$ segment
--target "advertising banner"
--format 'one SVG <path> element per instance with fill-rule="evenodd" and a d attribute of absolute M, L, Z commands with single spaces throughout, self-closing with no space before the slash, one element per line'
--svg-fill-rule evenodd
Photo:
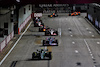
<path fill-rule="evenodd" d="M 98 27 L 98 23 L 100 23 L 96 20 L 98 19 L 95 19 L 95 26 Z"/>
<path fill-rule="evenodd" d="M 88 14 L 88 18 L 90 21 L 91 17 L 90 14 Z"/>
<path fill-rule="evenodd" d="M 42 17 L 42 13 L 34 13 L 34 17 Z"/>

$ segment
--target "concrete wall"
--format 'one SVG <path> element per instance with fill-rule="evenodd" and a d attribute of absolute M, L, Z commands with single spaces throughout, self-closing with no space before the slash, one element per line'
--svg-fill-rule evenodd
<path fill-rule="evenodd" d="M 30 17 L 30 15 L 32 12 L 32 4 L 31 6 L 30 4 L 20 8 L 19 11 L 19 16 L 18 23 L 18 27 L 20 27 L 20 26 L 25 20 L 29 15 Z M 25 15 L 24 12 L 24 7 L 25 9 Z M 29 5 L 30 5 L 30 10 L 29 9 Z"/>
<path fill-rule="evenodd" d="M 13 31 L 13 23 L 10 22 L 10 15 L 11 13 L 10 12 L 6 14 L 0 16 L 0 28 L 4 28 L 4 23 L 7 22 L 8 24 L 8 35 Z M 6 34 L 3 38 L 1 36 L 0 38 L 0 42 L 2 42 L 7 36 Z"/>
<path fill-rule="evenodd" d="M 90 14 L 90 16 L 93 20 L 92 22 L 90 18 L 90 20 L 93 25 L 99 30 L 100 30 L 100 7 L 98 7 L 92 4 L 89 4 L 89 8 L 87 13 L 89 17 Z M 88 19 L 89 19 L 89 18 L 88 17 Z"/>
<path fill-rule="evenodd" d="M 92 15 L 94 14 L 94 9 L 91 5 L 88 10 L 88 13 Z"/>
<path fill-rule="evenodd" d="M 11 22 L 11 10 L 10 12 L 4 15 L 1 15 L 0 18 L 0 28 L 4 28 L 4 23 L 7 22 L 8 24 L 8 35 L 4 35 L 4 37 L 0 37 L 0 53 L 4 48 L 5 47 L 6 47 L 10 40 L 13 38 L 14 34 L 14 24 L 15 23 Z M 32 9 L 32 5 L 26 5 L 27 6 L 22 6 L 19 10 L 18 24 L 18 28 L 20 29 L 20 32 L 23 28 L 31 18 Z M 29 6 L 30 6 L 30 10 L 29 11 Z M 24 13 L 25 10 L 25 15 Z M 14 19 L 15 19 L 15 18 L 14 17 Z"/>

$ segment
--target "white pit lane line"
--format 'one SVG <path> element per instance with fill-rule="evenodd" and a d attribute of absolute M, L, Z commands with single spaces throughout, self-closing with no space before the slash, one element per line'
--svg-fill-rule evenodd
<path fill-rule="evenodd" d="M 94 35 L 91 36 L 94 37 Z"/>
<path fill-rule="evenodd" d="M 89 33 L 92 33 L 90 30 Z"/>
<path fill-rule="evenodd" d="M 71 28 L 68 28 L 69 31 Z"/>
<path fill-rule="evenodd" d="M 87 48 L 92 59 L 94 59 L 94 57 L 92 53 L 88 43 L 87 42 L 85 38 L 84 40 L 85 44 Z M 83 35 L 75 21 L 74 19 L 74 22 L 80 34 L 83 36 Z M 92 34 L 92 36 L 93 36 L 93 35 Z"/>
<path fill-rule="evenodd" d="M 68 32 L 71 33 L 73 32 Z"/>
<path fill-rule="evenodd" d="M 88 28 L 85 29 L 88 30 Z"/>
<path fill-rule="evenodd" d="M 72 44 L 75 44 L 75 42 L 72 42 Z"/>
<path fill-rule="evenodd" d="M 32 20 L 25 30 L 20 36 L 16 42 L 10 50 L 6 55 L 1 61 L 0 64 L 1 65 L 11 52 L 20 40 L 25 33 L 28 29 L 33 21 Z"/>
<path fill-rule="evenodd" d="M 61 28 L 58 28 L 59 35 L 61 38 Z"/>
<path fill-rule="evenodd" d="M 69 35 L 72 37 L 73 37 L 73 35 Z"/>
<path fill-rule="evenodd" d="M 97 44 L 100 44 L 100 42 L 97 42 Z"/>
<path fill-rule="evenodd" d="M 79 53 L 79 51 L 77 50 L 75 50 L 75 53 Z"/>

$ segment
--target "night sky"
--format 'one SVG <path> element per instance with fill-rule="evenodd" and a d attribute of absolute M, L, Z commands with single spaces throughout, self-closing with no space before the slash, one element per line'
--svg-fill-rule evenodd
<path fill-rule="evenodd" d="M 55 4 L 53 3 L 57 4 L 55 3 L 62 4 L 78 4 L 91 3 L 100 3 L 100 0 L 20 0 L 20 3 L 17 3 L 16 0 L 0 0 L 0 5 L 4 5 L 8 6 L 6 5 L 17 4 L 15 3 L 20 4 L 41 4 L 39 3 L 43 4 L 46 3 L 44 4 L 50 3 L 51 5 L 51 3 Z"/>

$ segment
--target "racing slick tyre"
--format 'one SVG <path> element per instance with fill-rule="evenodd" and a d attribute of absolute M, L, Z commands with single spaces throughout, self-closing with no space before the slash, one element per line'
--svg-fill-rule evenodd
<path fill-rule="evenodd" d="M 36 52 L 33 52 L 32 55 L 32 59 L 34 59 L 36 55 Z"/>
<path fill-rule="evenodd" d="M 80 15 L 80 14 L 81 13 L 77 14 Z"/>
<path fill-rule="evenodd" d="M 57 39 L 55 42 L 58 44 L 58 43 Z"/>
<path fill-rule="evenodd" d="M 71 14 L 68 15 L 71 16 Z"/>
<path fill-rule="evenodd" d="M 48 15 L 49 18 L 51 15 Z"/>
<path fill-rule="evenodd" d="M 53 53 L 49 52 L 49 57 L 50 61 L 52 58 L 52 54 Z"/>
<path fill-rule="evenodd" d="M 42 32 L 42 28 L 39 28 L 39 32 Z"/>
<path fill-rule="evenodd" d="M 45 36 L 47 36 L 51 35 L 49 31 L 45 31 Z"/>
<path fill-rule="evenodd" d="M 58 32 L 56 31 L 55 32 L 58 36 Z"/>
<path fill-rule="evenodd" d="M 45 58 L 46 57 L 50 58 L 47 60 L 51 60 L 52 58 L 52 52 L 49 52 L 45 54 Z"/>
<path fill-rule="evenodd" d="M 43 40 L 43 46 L 45 44 L 45 40 Z"/>
<path fill-rule="evenodd" d="M 33 60 L 36 59 L 38 60 L 41 59 L 41 58 L 39 53 L 33 52 L 32 54 L 32 58 Z"/>

